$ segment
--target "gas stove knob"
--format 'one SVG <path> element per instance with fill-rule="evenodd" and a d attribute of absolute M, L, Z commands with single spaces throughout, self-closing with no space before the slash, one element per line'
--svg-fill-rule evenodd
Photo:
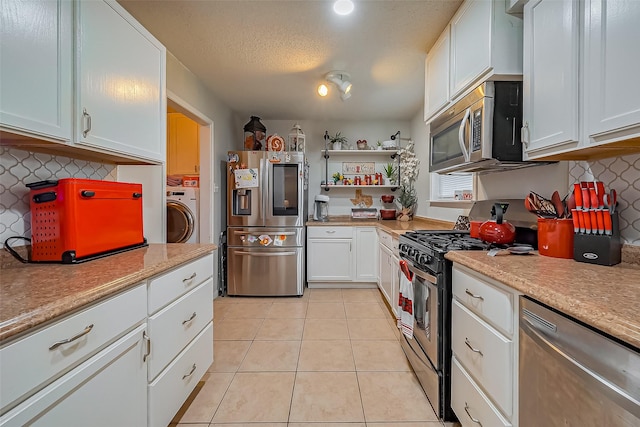
<path fill-rule="evenodd" d="M 399 251 L 402 253 L 406 253 L 407 249 L 407 245 L 406 244 L 403 244 L 399 245 Z"/>
<path fill-rule="evenodd" d="M 420 255 L 417 261 L 418 261 L 418 263 L 423 265 L 428 264 L 431 260 L 431 256 L 425 254 L 421 254 L 423 255 Z"/>
<path fill-rule="evenodd" d="M 407 251 L 408 256 L 412 258 L 416 255 L 417 255 L 417 250 L 413 248 L 409 248 Z"/>

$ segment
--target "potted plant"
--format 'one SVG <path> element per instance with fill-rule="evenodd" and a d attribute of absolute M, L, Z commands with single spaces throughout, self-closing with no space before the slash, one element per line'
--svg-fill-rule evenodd
<path fill-rule="evenodd" d="M 383 171 L 383 175 L 384 185 L 390 185 L 394 184 L 396 179 L 397 171 L 393 163 L 388 163 L 384 166 Z"/>
<path fill-rule="evenodd" d="M 340 132 L 336 132 L 335 136 L 330 137 L 330 141 L 333 145 L 333 149 L 336 150 L 340 150 L 342 149 L 342 145 L 347 143 L 347 138 L 343 136 L 342 136 Z"/>
<path fill-rule="evenodd" d="M 399 220 L 404 221 L 408 221 L 412 219 L 413 213 L 413 209 L 417 201 L 417 197 L 415 189 L 413 186 L 409 186 L 403 185 L 400 190 L 401 190 L 400 194 L 397 199 L 397 200 L 401 207 L 401 211 L 397 218 Z"/>

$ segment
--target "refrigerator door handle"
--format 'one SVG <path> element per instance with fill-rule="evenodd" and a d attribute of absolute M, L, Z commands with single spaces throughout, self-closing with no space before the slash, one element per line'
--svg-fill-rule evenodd
<path fill-rule="evenodd" d="M 257 230 L 253 232 L 255 233 L 270 234 L 285 235 L 286 236 L 297 235 L 298 233 L 293 231 L 289 232 L 285 232 L 274 230 L 261 230 L 257 231 Z M 238 230 L 234 231 L 235 236 L 236 235 L 244 235 L 251 234 L 251 231 L 239 231 Z"/>
<path fill-rule="evenodd" d="M 297 255 L 297 252 L 293 251 L 294 252 L 262 252 L 258 253 L 258 252 L 236 251 L 236 254 L 246 256 L 266 257 L 283 256 L 288 256 Z"/>

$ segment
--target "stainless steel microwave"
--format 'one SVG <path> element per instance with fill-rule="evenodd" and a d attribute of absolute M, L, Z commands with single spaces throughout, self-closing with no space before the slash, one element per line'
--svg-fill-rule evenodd
<path fill-rule="evenodd" d="M 461 172 L 481 172 L 491 170 L 501 170 L 525 167 L 536 163 L 522 161 L 523 157 L 520 130 L 522 123 L 522 82 L 485 82 L 442 113 L 431 122 L 430 141 L 430 172 L 446 173 Z"/>

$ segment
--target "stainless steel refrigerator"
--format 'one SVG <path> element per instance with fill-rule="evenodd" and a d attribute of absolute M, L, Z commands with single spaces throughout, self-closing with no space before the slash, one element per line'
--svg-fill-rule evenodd
<path fill-rule="evenodd" d="M 236 151 L 227 153 L 227 295 L 262 296 L 287 296 L 303 294 L 305 278 L 305 222 L 307 215 L 308 169 L 303 153 L 291 152 Z"/>

